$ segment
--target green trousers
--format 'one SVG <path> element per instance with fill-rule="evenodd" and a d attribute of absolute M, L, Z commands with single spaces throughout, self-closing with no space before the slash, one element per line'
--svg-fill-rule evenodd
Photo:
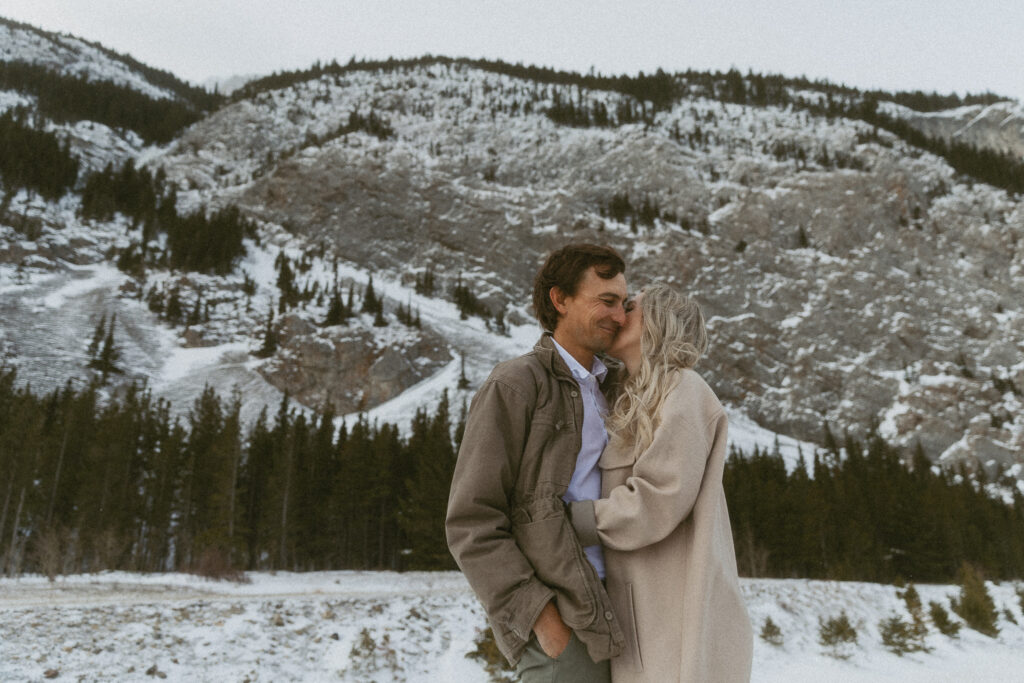
<path fill-rule="evenodd" d="M 552 658 L 544 653 L 535 637 L 530 640 L 515 670 L 523 683 L 610 683 L 610 666 L 607 660 L 595 663 L 590 657 L 584 645 L 573 633 L 564 651 L 556 658 Z"/>

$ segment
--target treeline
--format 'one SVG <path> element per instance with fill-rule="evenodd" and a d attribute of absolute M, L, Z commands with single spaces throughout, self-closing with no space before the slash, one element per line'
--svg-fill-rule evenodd
<path fill-rule="evenodd" d="M 909 106 L 923 106 L 925 111 L 939 110 L 946 104 L 955 107 L 970 103 L 988 104 L 1004 99 L 990 93 L 959 98 L 955 95 L 944 96 L 915 93 L 887 93 L 883 91 L 864 93 L 854 89 L 828 83 L 754 74 L 742 75 L 734 69 L 722 75 L 688 73 L 686 77 L 699 86 L 700 94 L 725 102 L 763 106 L 772 105 L 781 107 L 792 106 L 818 116 L 856 119 L 891 132 L 909 144 L 942 157 L 958 172 L 980 181 L 1017 193 L 1024 192 L 1024 162 L 1012 155 L 954 141 L 950 142 L 922 133 L 906 122 L 878 111 L 878 101 L 888 100 Z M 824 101 L 791 95 L 791 89 L 806 89 L 824 93 Z"/>
<path fill-rule="evenodd" d="M 17 61 L 0 62 L 0 89 L 13 90 L 36 96 L 39 113 L 56 122 L 95 121 L 116 129 L 131 129 L 148 142 L 162 144 L 170 141 L 185 127 L 202 118 L 204 112 L 188 102 L 174 99 L 154 99 L 128 86 L 55 72 L 46 66 Z"/>
<path fill-rule="evenodd" d="M 650 102 L 656 111 L 668 108 L 685 95 L 702 95 L 713 99 L 760 105 L 785 105 L 792 101 L 790 90 L 810 90 L 836 97 L 888 100 L 919 111 L 934 111 L 972 104 L 988 104 L 1008 99 L 992 93 L 964 95 L 912 92 L 864 91 L 822 80 L 749 72 L 745 75 L 733 68 L 726 72 L 689 70 L 672 74 L 659 69 L 653 74 L 608 76 L 597 73 L 583 74 L 544 67 L 511 64 L 498 60 L 455 58 L 428 55 L 413 59 L 351 60 L 344 66 L 335 61 L 325 65 L 318 62 L 308 69 L 276 73 L 252 81 L 230 95 L 233 101 L 247 99 L 259 93 L 283 88 L 327 75 L 338 76 L 358 72 L 375 72 L 388 73 L 440 64 L 450 69 L 475 69 L 543 84 L 566 86 L 596 91 L 617 92 L 634 98 L 638 104 Z M 606 119 L 595 110 L 594 125 L 605 125 Z M 556 111 L 570 103 L 562 102 Z"/>
<path fill-rule="evenodd" d="M 385 140 L 394 136 L 394 130 L 387 119 L 378 115 L 372 110 L 365 116 L 354 110 L 349 115 L 347 122 L 326 133 L 322 136 L 318 136 L 311 132 L 307 132 L 303 146 L 320 146 L 329 141 L 353 132 L 362 131 L 374 136 L 381 140 Z"/>
<path fill-rule="evenodd" d="M 110 220 L 118 213 L 132 220 L 133 227 L 141 230 L 139 241 L 133 243 L 119 256 L 118 265 L 123 271 L 140 273 L 148 266 L 222 274 L 230 272 L 235 261 L 244 254 L 243 238 L 256 236 L 255 224 L 242 216 L 238 208 L 232 205 L 212 213 L 202 207 L 190 213 L 179 214 L 176 207 L 177 197 L 175 189 L 167 186 L 162 169 L 153 174 L 146 169 L 137 169 L 131 159 L 118 169 L 109 164 L 101 171 L 94 172 L 87 177 L 82 192 L 81 214 L 85 219 Z M 166 249 L 153 254 L 148 251 L 151 238 L 161 232 L 167 235 Z"/>
<path fill-rule="evenodd" d="M 417 410 L 407 437 L 395 426 L 360 419 L 336 427 L 334 414 L 310 415 L 292 408 L 286 396 L 272 416 L 265 409 L 249 429 L 241 425 L 239 396 L 223 400 L 207 387 L 183 420 L 173 417 L 170 404 L 137 387 L 103 404 L 97 386 L 66 387 L 41 398 L 16 385 L 13 370 L 0 371 L 0 565 L 9 575 L 25 571 L 52 573 L 122 569 L 142 571 L 193 570 L 204 564 L 251 570 L 392 569 L 445 569 L 454 567 L 445 545 L 443 523 L 450 481 L 464 420 L 453 420 L 446 394 L 434 411 Z M 908 468 L 896 450 L 874 435 L 864 443 L 846 436 L 842 448 L 826 433 L 827 448 L 813 456 L 813 478 L 802 464 L 788 474 L 781 457 L 774 452 L 733 453 L 727 464 L 724 481 L 741 571 L 746 575 L 881 581 L 952 581 L 963 561 L 981 567 L 992 578 L 1024 577 L 1024 499 L 1018 492 L 1012 506 L 991 498 L 970 478 L 935 472 L 919 449 Z"/>
<path fill-rule="evenodd" d="M 979 94 L 967 94 L 963 97 L 953 94 L 942 95 L 936 92 L 928 93 L 918 90 L 906 92 L 890 92 L 878 90 L 872 90 L 863 93 L 864 98 L 891 101 L 895 103 L 920 112 L 931 112 L 942 111 L 969 105 L 981 105 L 986 106 L 1009 99 L 990 92 Z"/>
<path fill-rule="evenodd" d="M 1024 498 L 1011 482 L 1003 482 L 1015 491 L 1012 506 L 989 496 L 974 478 L 946 469 L 936 473 L 919 446 L 910 455 L 909 467 L 902 461 L 902 451 L 887 444 L 875 433 L 863 441 L 846 436 L 841 446 L 826 427 L 824 452 L 814 453 L 810 477 L 803 457 L 790 473 L 777 451 L 756 451 L 750 455 L 733 452 L 726 466 L 724 482 L 741 573 L 752 576 L 822 578 L 837 580 L 943 582 L 952 581 L 963 561 L 982 568 L 990 578 L 1024 578 Z"/>
<path fill-rule="evenodd" d="M 291 407 L 286 396 L 272 417 L 265 410 L 248 430 L 241 425 L 239 396 L 223 401 L 208 387 L 183 421 L 173 417 L 168 403 L 137 387 L 103 405 L 96 386 L 67 387 L 41 398 L 15 386 L 14 371 L 0 372 L 0 525 L 0 562 L 9 575 L 24 571 L 53 573 L 124 569 L 139 571 L 193 570 L 211 563 L 241 569 L 285 570 L 455 568 L 444 543 L 443 518 L 462 423 L 453 427 L 446 395 L 432 414 L 420 409 L 413 418 L 409 437 L 402 437 L 395 425 L 370 423 L 364 417 L 336 428 L 332 412 L 311 417 Z"/>
<path fill-rule="evenodd" d="M 248 99 L 260 93 L 284 88 L 324 76 L 340 76 L 360 72 L 375 72 L 388 73 L 439 64 L 450 69 L 478 69 L 488 72 L 544 84 L 574 86 L 595 90 L 613 91 L 634 97 L 638 100 L 651 102 L 656 109 L 668 108 L 681 94 L 675 79 L 661 70 L 652 75 L 644 75 L 642 71 L 636 76 L 623 75 L 615 77 L 596 74 L 582 74 L 549 68 L 506 63 L 500 60 L 454 58 L 427 55 L 423 57 L 410 59 L 362 60 L 351 59 L 345 66 L 333 61 L 325 65 L 316 62 L 310 69 L 278 72 L 249 82 L 231 94 L 231 101 Z"/>
<path fill-rule="evenodd" d="M 29 113 L 24 108 L 16 108 L 0 114 L 0 181 L 4 198 L 21 189 L 33 191 L 47 199 L 56 200 L 74 187 L 79 169 L 79 161 L 71 152 L 69 143 L 54 133 L 46 131 L 30 119 Z"/>
<path fill-rule="evenodd" d="M 652 200 L 649 195 L 645 194 L 635 203 L 631 201 L 628 192 L 624 191 L 620 193 L 614 193 L 609 201 L 599 207 L 600 215 L 622 223 L 628 222 L 633 233 L 637 233 L 639 225 L 649 229 L 654 226 L 656 220 L 661 220 L 679 225 L 685 229 L 689 229 L 693 226 L 688 218 L 684 217 L 680 218 L 673 212 L 661 209 L 656 200 Z"/>
<path fill-rule="evenodd" d="M 581 92 L 577 91 L 576 101 L 571 98 L 564 100 L 556 90 L 554 94 L 554 103 L 543 112 L 556 124 L 574 127 L 614 127 L 639 122 L 652 123 L 654 110 L 648 111 L 645 102 L 625 98 L 619 101 L 614 111 L 610 112 L 605 104 L 599 100 L 584 100 Z"/>
<path fill-rule="evenodd" d="M 540 83 L 566 87 L 569 91 L 564 97 L 556 91 L 553 104 L 543 112 L 558 124 L 579 127 L 605 127 L 637 122 L 651 123 L 655 113 L 669 108 L 685 96 L 701 96 L 720 101 L 757 106 L 793 106 L 817 115 L 855 118 L 890 131 L 911 144 L 944 157 L 957 171 L 976 179 L 1015 192 L 1024 191 L 1024 163 L 1012 156 L 955 142 L 951 144 L 921 134 L 899 119 L 880 115 L 872 104 L 882 100 L 892 101 L 919 111 L 933 111 L 970 104 L 988 104 L 1005 99 L 992 93 L 964 96 L 874 90 L 866 92 L 826 81 L 750 72 L 745 75 L 735 68 L 726 72 L 689 70 L 671 75 L 659 69 L 652 75 L 614 76 L 569 72 L 492 60 L 456 59 L 429 55 L 418 59 L 352 60 L 344 65 L 334 62 L 324 65 L 318 63 L 309 69 L 277 73 L 251 82 L 231 95 L 233 101 L 249 98 L 259 93 L 287 87 L 326 75 L 338 77 L 349 73 L 370 71 L 386 73 L 439 64 L 455 70 L 472 68 Z M 610 111 L 604 103 L 584 96 L 583 90 L 618 92 L 632 99 L 617 104 L 615 111 Z M 825 102 L 793 95 L 794 91 L 811 91 L 824 94 Z M 532 110 L 528 102 L 523 111 Z"/>

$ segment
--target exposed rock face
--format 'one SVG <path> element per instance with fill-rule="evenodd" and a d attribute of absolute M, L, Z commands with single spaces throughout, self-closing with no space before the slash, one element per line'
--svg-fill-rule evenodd
<path fill-rule="evenodd" d="M 272 384 L 306 406 L 314 408 L 334 407 L 336 414 L 346 414 L 374 406 L 395 397 L 416 383 L 426 378 L 452 359 L 443 340 L 430 333 L 393 324 L 387 328 L 366 327 L 359 323 L 327 328 L 321 328 L 295 314 L 288 314 L 279 321 L 278 334 L 280 350 L 270 362 L 260 368 L 260 373 Z"/>
<path fill-rule="evenodd" d="M 1016 102 L 1006 101 L 986 106 L 982 105 L 967 106 L 952 110 L 929 113 L 918 112 L 889 102 L 880 104 L 880 110 L 904 120 L 925 134 L 943 139 L 947 142 L 956 141 L 1004 152 L 1024 159 L 1024 106 Z"/>
<path fill-rule="evenodd" d="M 1018 200 L 988 186 L 964 182 L 941 160 L 858 122 L 695 99 L 684 100 L 649 126 L 574 129 L 509 104 L 536 95 L 533 113 L 552 103 L 553 87 L 540 92 L 516 80 L 468 70 L 453 73 L 436 68 L 320 79 L 232 105 L 193 127 L 163 162 L 169 177 L 187 179 L 200 195 L 239 201 L 251 215 L 286 227 L 358 264 L 406 278 L 432 267 L 444 291 L 459 275 L 493 306 L 526 317 L 532 276 L 548 251 L 574 239 L 609 243 L 626 255 L 632 288 L 653 280 L 669 281 L 694 294 L 705 307 L 714 346 L 701 367 L 720 396 L 772 430 L 818 441 L 824 423 L 860 434 L 880 423 L 887 438 L 911 445 L 919 440 L 933 459 L 966 442 L 1002 462 L 1020 458 L 1024 419 L 1019 404 L 993 389 L 999 378 L 1009 377 L 1015 392 L 1023 391 L 1024 209 Z M 307 132 L 323 135 L 353 110 L 371 110 L 389 119 L 397 136 L 383 141 L 360 132 L 306 145 Z M 941 131 L 962 136 L 999 122 L 1007 145 L 1020 136 L 1015 113 L 993 106 Z M 647 226 L 612 220 L 606 210 L 613 195 L 625 193 L 636 207 L 648 198 L 664 216 Z M 951 396 L 938 378 L 959 374 L 969 364 L 974 378 L 962 377 L 963 391 Z M 614 108 L 619 95 L 583 93 Z M 801 157 L 775 152 L 781 146 L 802 150 Z"/>

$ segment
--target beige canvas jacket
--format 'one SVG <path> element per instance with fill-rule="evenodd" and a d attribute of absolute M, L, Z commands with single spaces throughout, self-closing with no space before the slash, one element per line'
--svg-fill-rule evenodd
<path fill-rule="evenodd" d="M 562 498 L 573 474 L 582 438 L 583 403 L 579 387 L 547 334 L 543 336 L 531 353 L 498 365 L 472 400 L 451 486 L 446 519 L 446 533 L 450 551 L 486 610 L 499 649 L 513 665 L 519 660 L 542 608 L 553 598 L 563 619 L 597 662 L 621 653 L 625 638 L 611 607 L 611 601 L 593 566 L 587 559 L 569 521 Z M 613 369 L 602 386 L 614 386 Z"/>
<path fill-rule="evenodd" d="M 739 587 L 731 528 L 722 483 L 726 454 L 727 418 L 715 394 L 695 371 L 683 370 L 664 404 L 651 445 L 633 460 L 630 445 L 614 436 L 602 456 L 602 499 L 571 504 L 571 518 L 583 544 L 604 544 L 608 590 L 627 637 L 626 653 L 612 661 L 612 679 L 617 683 L 630 681 L 716 683 L 749 681 L 753 646 L 751 626 Z"/>

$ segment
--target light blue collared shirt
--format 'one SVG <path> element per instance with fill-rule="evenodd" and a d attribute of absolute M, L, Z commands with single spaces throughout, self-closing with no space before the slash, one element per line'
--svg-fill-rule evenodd
<path fill-rule="evenodd" d="M 552 338 L 556 348 L 580 387 L 583 404 L 583 421 L 581 447 L 576 459 L 576 466 L 563 500 L 568 503 L 583 500 L 595 500 L 601 498 L 601 474 L 598 461 L 609 439 L 603 422 L 608 410 L 607 402 L 599 387 L 609 369 L 595 356 L 590 371 L 586 370 L 577 360 Z M 584 547 L 585 553 L 601 579 L 605 578 L 603 551 L 600 545 Z"/>

